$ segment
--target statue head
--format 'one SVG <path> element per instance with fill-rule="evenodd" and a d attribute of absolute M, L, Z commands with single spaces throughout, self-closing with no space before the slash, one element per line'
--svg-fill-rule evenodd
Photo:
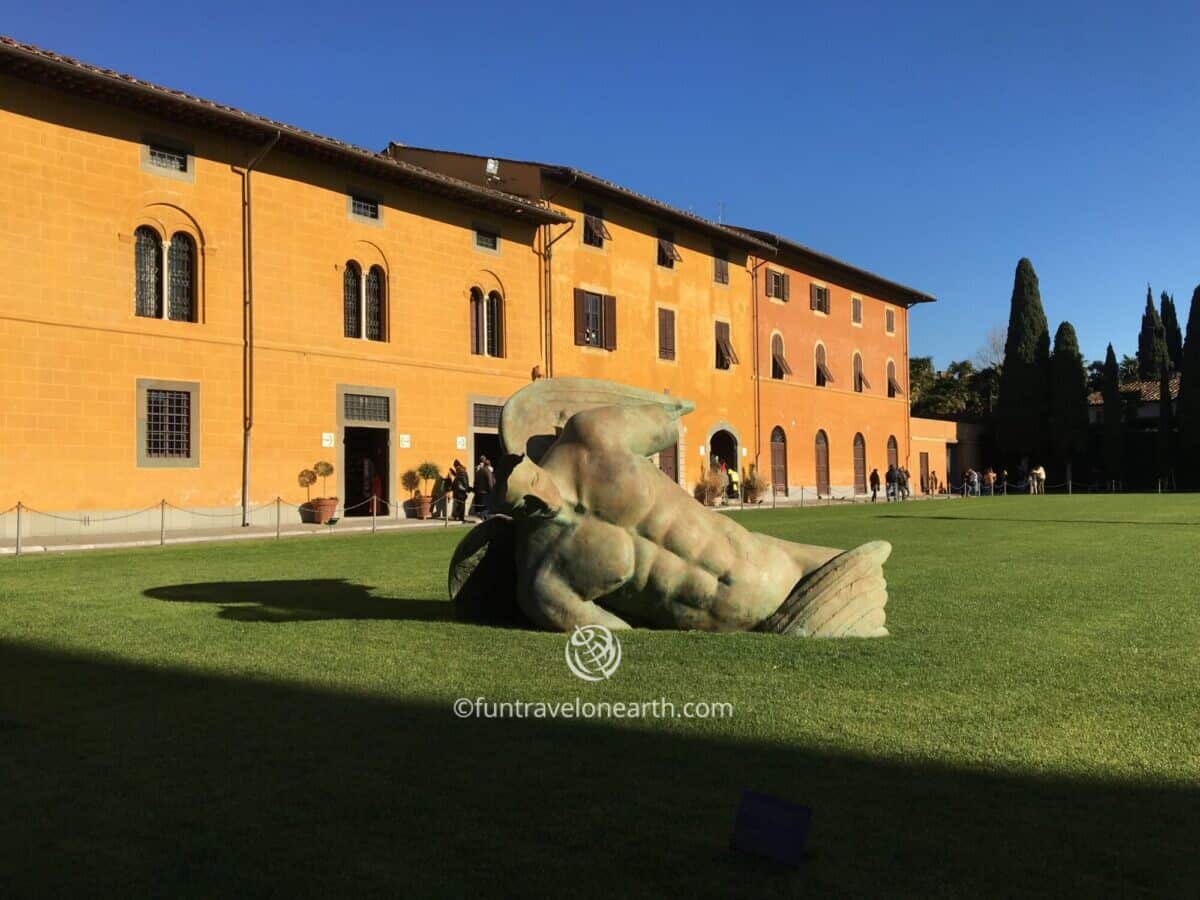
<path fill-rule="evenodd" d="M 557 514 L 563 503 L 561 494 L 552 476 L 526 456 L 510 456 L 502 460 L 498 473 L 496 494 L 498 494 L 500 510 L 516 517 L 528 517 L 551 518 Z"/>

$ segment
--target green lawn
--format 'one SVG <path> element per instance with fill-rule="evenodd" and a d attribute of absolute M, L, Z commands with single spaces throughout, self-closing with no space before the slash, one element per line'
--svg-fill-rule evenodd
<path fill-rule="evenodd" d="M 1197 896 L 1200 885 L 1200 497 L 1021 497 L 742 514 L 746 526 L 797 540 L 847 547 L 875 537 L 891 540 L 889 628 L 886 640 L 822 642 L 772 636 L 637 632 L 624 636 L 624 663 L 610 682 L 587 685 L 566 672 L 562 636 L 462 625 L 448 620 L 443 573 L 458 532 L 428 532 L 1 559 L 0 576 L 0 894 L 170 895 L 602 896 L 973 895 Z M 536 700 L 731 701 L 732 720 L 615 721 L 459 720 L 450 705 L 461 697 Z M 812 806 L 806 864 L 792 872 L 726 850 L 739 794 L 748 787 Z"/>

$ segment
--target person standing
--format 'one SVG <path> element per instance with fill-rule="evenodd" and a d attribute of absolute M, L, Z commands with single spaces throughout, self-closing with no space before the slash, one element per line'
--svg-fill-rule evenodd
<path fill-rule="evenodd" d="M 494 488 L 494 475 L 487 456 L 480 455 L 474 478 L 474 487 L 475 503 L 481 521 L 486 520 L 490 514 L 491 493 Z"/>
<path fill-rule="evenodd" d="M 877 496 L 880 485 L 880 476 L 877 468 L 873 468 L 870 474 L 869 479 L 871 494 L 871 502 L 874 503 L 877 501 Z"/>
<path fill-rule="evenodd" d="M 1033 474 L 1035 481 L 1035 493 L 1043 496 L 1045 492 L 1046 472 L 1043 466 L 1039 464 L 1034 470 Z"/>
<path fill-rule="evenodd" d="M 909 474 L 906 468 L 902 467 L 897 470 L 896 481 L 897 494 L 899 500 L 906 500 L 910 497 L 909 486 Z"/>
<path fill-rule="evenodd" d="M 455 459 L 452 485 L 453 507 L 453 514 L 455 519 L 460 522 L 464 522 L 466 517 L 466 504 L 467 496 L 470 491 L 469 477 L 465 466 L 459 461 Z"/>
<path fill-rule="evenodd" d="M 889 465 L 885 475 L 885 498 L 886 502 L 891 502 L 895 499 L 896 489 L 897 471 L 895 465 Z"/>

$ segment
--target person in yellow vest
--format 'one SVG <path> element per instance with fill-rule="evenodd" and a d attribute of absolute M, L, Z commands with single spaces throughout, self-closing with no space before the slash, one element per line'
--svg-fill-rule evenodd
<path fill-rule="evenodd" d="M 739 472 L 736 466 L 729 469 L 730 486 L 730 490 L 732 497 L 736 498 L 740 497 L 740 488 L 741 482 Z"/>

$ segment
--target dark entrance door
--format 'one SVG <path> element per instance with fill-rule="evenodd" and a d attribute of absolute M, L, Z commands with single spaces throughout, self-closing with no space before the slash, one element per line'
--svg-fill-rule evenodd
<path fill-rule="evenodd" d="M 787 457 L 786 434 L 781 427 L 776 426 L 771 433 L 771 476 L 773 488 L 775 493 L 783 496 L 787 496 Z"/>
<path fill-rule="evenodd" d="M 478 465 L 480 456 L 487 456 L 494 469 L 502 457 L 502 447 L 499 435 L 495 433 L 477 432 L 474 435 L 474 454 L 471 459 L 463 461 L 472 473 L 472 478 L 475 469 Z"/>
<path fill-rule="evenodd" d="M 346 427 L 344 438 L 344 465 L 345 481 L 344 516 L 371 516 L 373 508 L 377 515 L 388 515 L 390 511 L 386 502 L 389 496 L 388 477 L 388 430 L 384 428 L 362 427 Z"/>
<path fill-rule="evenodd" d="M 921 490 L 924 494 L 929 492 L 930 461 L 928 452 L 921 452 L 919 457 L 920 463 L 920 482 Z"/>
<path fill-rule="evenodd" d="M 829 457 L 828 439 L 825 432 L 821 430 L 817 434 L 815 441 L 815 461 L 817 488 L 818 496 L 830 496 Z"/>
<path fill-rule="evenodd" d="M 864 496 L 867 492 L 867 469 L 865 441 L 860 433 L 855 435 L 853 448 L 854 456 L 854 467 L 855 493 Z"/>
<path fill-rule="evenodd" d="M 719 430 L 713 434 L 710 440 L 710 466 L 719 468 L 719 463 L 724 463 L 730 472 L 737 472 L 739 464 L 737 443 L 736 439 L 729 431 Z M 732 479 L 726 493 L 730 496 L 734 496 Z"/>
<path fill-rule="evenodd" d="M 674 444 L 669 447 L 665 448 L 660 452 L 659 461 L 660 470 L 674 482 L 678 483 L 678 445 Z"/>

